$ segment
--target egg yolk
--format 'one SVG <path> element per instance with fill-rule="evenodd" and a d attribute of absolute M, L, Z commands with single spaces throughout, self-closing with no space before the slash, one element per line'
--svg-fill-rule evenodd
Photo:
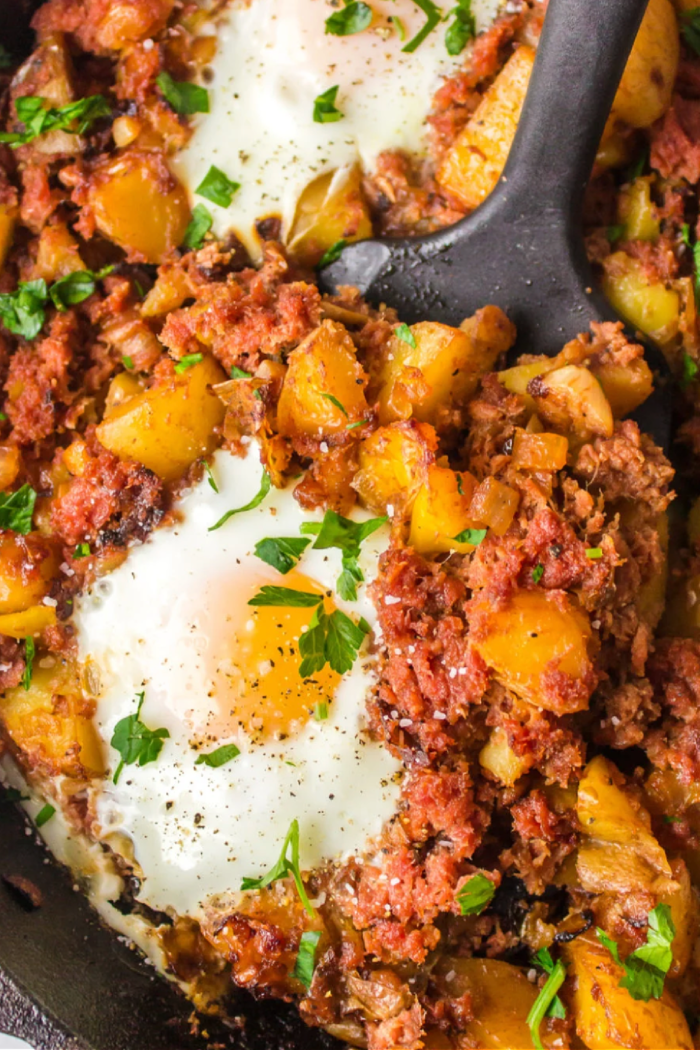
<path fill-rule="evenodd" d="M 317 705 L 330 703 L 340 676 L 327 666 L 305 679 L 300 674 L 299 638 L 308 627 L 315 609 L 284 606 L 245 606 L 247 613 L 245 619 L 235 621 L 224 641 L 224 652 L 218 655 L 213 688 L 219 711 L 214 723 L 207 728 L 221 736 L 234 735 L 243 730 L 252 741 L 282 740 L 298 731 L 317 711 Z M 324 596 L 326 612 L 332 611 L 325 593 L 317 582 L 293 570 L 284 577 L 283 586 Z M 256 594 L 262 584 L 257 583 L 250 596 Z"/>

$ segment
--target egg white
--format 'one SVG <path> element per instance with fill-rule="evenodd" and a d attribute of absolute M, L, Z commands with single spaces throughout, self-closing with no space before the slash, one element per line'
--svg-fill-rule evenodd
<path fill-rule="evenodd" d="M 464 62 L 466 53 L 450 57 L 445 46 L 445 22 L 440 23 L 413 53 L 401 49 L 423 26 L 427 17 L 413 0 L 372 0 L 371 6 L 381 24 L 345 38 L 325 33 L 325 20 L 338 9 L 324 0 L 231 0 L 216 26 L 205 26 L 203 32 L 217 33 L 217 52 L 207 73 L 211 112 L 197 116 L 192 138 L 175 160 L 176 170 L 195 202 L 205 203 L 214 218 L 213 232 L 221 237 L 233 228 L 255 259 L 261 249 L 253 228 L 256 219 L 277 214 L 283 218 L 283 236 L 289 232 L 301 191 L 316 177 L 335 170 L 341 172 L 359 161 L 366 172 L 372 170 L 380 151 L 396 149 L 425 154 L 425 121 L 442 76 L 455 72 Z M 228 209 L 204 200 L 194 192 L 212 164 L 241 185 Z M 336 106 L 344 117 L 333 124 L 313 122 L 314 99 L 337 84 Z M 478 30 L 484 29 L 494 18 L 503 0 L 471 0 Z M 407 35 L 404 42 L 388 20 L 399 17 Z"/>
<path fill-rule="evenodd" d="M 74 618 L 81 660 L 91 665 L 100 679 L 96 723 L 106 746 L 119 720 L 135 712 L 137 693 L 146 691 L 141 717 L 148 728 L 167 728 L 170 734 L 156 763 L 125 767 L 116 785 L 107 779 L 93 799 L 103 838 L 129 841 L 142 881 L 139 897 L 155 908 L 198 916 L 210 899 L 237 893 L 243 876 L 260 876 L 274 864 L 292 819 L 300 821 L 301 866 L 311 869 L 327 860 L 364 852 L 398 806 L 400 764 L 363 732 L 365 698 L 375 679 L 366 652 L 340 681 L 325 721 L 310 720 L 285 740 L 256 743 L 236 733 L 241 755 L 219 769 L 195 764 L 192 724 L 205 722 L 211 708 L 212 672 L 206 626 L 209 603 L 221 601 L 223 581 L 255 575 L 263 583 L 285 584 L 286 578 L 254 556 L 254 543 L 267 536 L 296 536 L 303 521 L 321 519 L 300 509 L 290 490 L 273 490 L 258 508 L 233 516 L 219 531 L 207 532 L 226 510 L 246 504 L 259 490 L 262 472 L 257 445 L 252 442 L 244 459 L 219 451 L 213 463 L 219 494 L 204 479 L 179 504 L 180 523 L 157 530 L 144 545 L 131 550 L 126 562 L 79 600 Z M 298 569 L 332 592 L 342 565 L 339 550 L 306 550 Z M 377 559 L 389 540 L 386 526 L 363 543 L 361 565 L 369 582 L 376 573 Z M 364 584 L 354 603 L 335 602 L 356 620 L 362 615 L 372 625 L 377 618 Z M 233 585 L 222 596 L 232 611 L 246 616 L 247 591 Z M 112 748 L 109 759 L 114 770 L 119 756 Z"/>

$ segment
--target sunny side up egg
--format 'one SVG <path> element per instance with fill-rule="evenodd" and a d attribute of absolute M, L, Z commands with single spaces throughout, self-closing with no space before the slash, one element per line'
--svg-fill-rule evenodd
<path fill-rule="evenodd" d="M 217 52 L 207 72 L 210 113 L 196 117 L 193 136 L 175 160 L 176 171 L 190 193 L 192 204 L 205 202 L 195 192 L 213 164 L 239 185 L 228 208 L 206 201 L 217 237 L 234 230 L 255 258 L 261 250 L 254 228 L 256 220 L 275 214 L 283 219 L 283 237 L 288 237 L 302 191 L 319 176 L 336 171 L 335 181 L 342 181 L 356 163 L 369 172 L 383 150 L 405 150 L 418 155 L 425 153 L 425 121 L 442 77 L 456 71 L 464 63 L 466 55 L 449 56 L 445 44 L 446 23 L 440 23 L 411 53 L 402 50 L 425 25 L 426 17 L 414 0 L 372 0 L 373 22 L 366 30 L 340 37 L 324 31 L 326 19 L 338 9 L 324 0 L 231 0 L 214 26 L 205 26 L 202 31 L 217 34 Z M 337 85 L 334 105 L 343 118 L 327 123 L 314 122 L 314 101 Z M 492 22 L 503 0 L 471 0 L 478 32 Z"/>
<path fill-rule="evenodd" d="M 88 666 L 97 697 L 97 724 L 106 749 L 118 722 L 136 712 L 139 694 L 144 694 L 140 718 L 148 728 L 169 731 L 156 764 L 125 766 L 113 784 L 119 754 L 109 749 L 112 777 L 93 790 L 99 836 L 117 847 L 127 841 L 141 879 L 139 898 L 153 907 L 199 917 L 207 901 L 236 894 L 244 877 L 261 877 L 276 861 L 292 821 L 299 821 L 302 868 L 310 869 L 332 859 L 365 852 L 398 806 L 399 764 L 363 731 L 365 699 L 375 680 L 366 642 L 351 670 L 342 677 L 327 667 L 305 680 L 300 676 L 298 640 L 314 613 L 312 608 L 252 607 L 247 603 L 267 584 L 326 595 L 326 611 L 338 606 L 357 622 L 363 616 L 371 627 L 377 616 L 365 591 L 389 538 L 386 525 L 364 541 L 360 563 L 366 578 L 355 602 L 342 602 L 335 593 L 341 566 L 341 551 L 306 549 L 296 568 L 284 576 L 255 555 L 255 544 L 265 537 L 299 537 L 301 523 L 321 520 L 300 508 L 289 490 L 272 489 L 259 506 L 231 517 L 219 530 L 207 531 L 227 510 L 248 504 L 260 489 L 262 471 L 257 444 L 251 442 L 244 459 L 219 451 L 212 463 L 218 494 L 205 479 L 178 503 L 178 524 L 160 528 L 119 567 L 81 599 L 74 618 L 81 660 Z M 225 744 L 235 744 L 241 754 L 217 769 L 195 761 Z"/>

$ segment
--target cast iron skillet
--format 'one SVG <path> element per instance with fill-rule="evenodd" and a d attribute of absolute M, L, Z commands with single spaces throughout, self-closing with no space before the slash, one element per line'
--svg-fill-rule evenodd
<path fill-rule="evenodd" d="M 48 860 L 19 812 L 9 805 L 0 806 L 0 973 L 9 977 L 50 1018 L 74 1037 L 73 1045 L 90 1050 L 202 1050 L 207 1046 L 240 1050 L 323 1050 L 340 1044 L 301 1023 L 293 1008 L 270 1001 L 257 1003 L 241 992 L 235 1009 L 246 1023 L 234 1031 L 206 1020 L 200 1033 L 190 1031 L 191 1006 L 98 922 L 84 897 L 73 891 L 69 874 Z M 584 90 L 586 106 L 604 119 L 629 47 L 647 0 L 595 0 L 599 11 L 618 4 L 628 32 L 617 35 L 618 59 L 607 64 L 590 98 Z M 33 0 L 0 0 L 0 41 L 15 54 L 27 53 L 32 43 L 26 26 Z M 436 299 L 413 286 L 401 314 L 407 321 L 449 309 L 449 280 L 446 272 L 435 286 Z M 566 215 L 567 252 L 579 238 L 577 209 L 587 172 L 579 166 L 588 143 L 576 155 L 578 176 L 567 181 L 559 207 Z M 588 34 L 611 56 L 595 27 L 578 21 L 579 36 L 560 37 L 559 44 L 571 54 L 584 42 L 587 55 L 596 53 Z M 43 1050 L 59 1050 L 65 1043 L 60 1035 L 48 1043 L 38 1015 L 20 1033 Z M 392 269 L 387 267 L 379 277 L 376 256 L 367 256 L 367 285 L 387 283 L 382 298 L 397 298 L 390 291 Z M 324 276 L 331 285 L 363 257 L 360 244 Z M 28 880 L 42 897 L 38 908 L 12 886 L 18 876 Z M 529 245 L 545 269 L 552 263 L 548 236 Z M 581 5 L 570 0 L 551 0 L 560 31 L 566 27 L 563 9 L 569 1 L 580 13 Z M 503 192 L 476 212 L 471 227 L 482 225 Z M 498 301 L 497 275 L 476 304 Z M 557 78 L 549 74 L 549 99 L 561 85 L 562 63 L 555 62 Z M 424 241 L 446 249 L 454 238 L 448 231 Z M 527 187 L 538 200 L 543 181 L 529 172 Z M 517 268 L 522 247 L 518 236 L 512 254 L 501 261 Z M 0 1031 L 13 1025 L 0 1001 Z M 578 247 L 575 257 L 579 277 L 586 264 Z M 587 319 L 578 317 L 569 335 L 586 327 Z M 589 301 L 593 315 L 602 302 L 596 294 Z M 546 170 L 547 156 L 539 155 L 540 173 Z M 542 77 L 540 73 L 537 97 L 543 104 Z M 555 312 L 564 303 L 541 304 Z M 368 242 L 367 252 L 376 251 L 377 242 Z M 518 229 L 518 216 L 505 220 Z M 403 258 L 403 266 L 411 270 L 411 259 Z M 580 298 L 571 313 L 580 313 Z M 570 146 L 576 135 L 565 136 Z M 566 108 L 554 107 L 561 117 Z M 551 58 L 557 48 L 548 49 Z"/>

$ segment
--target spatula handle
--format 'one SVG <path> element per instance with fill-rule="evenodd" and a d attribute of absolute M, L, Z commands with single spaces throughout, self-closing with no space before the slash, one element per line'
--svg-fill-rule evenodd
<path fill-rule="evenodd" d="M 572 214 L 578 211 L 606 121 L 630 51 L 647 5 L 647 0 L 550 0 L 527 95 L 516 135 L 504 173 L 505 190 L 515 191 L 519 204 L 541 215 L 553 210 Z"/>

